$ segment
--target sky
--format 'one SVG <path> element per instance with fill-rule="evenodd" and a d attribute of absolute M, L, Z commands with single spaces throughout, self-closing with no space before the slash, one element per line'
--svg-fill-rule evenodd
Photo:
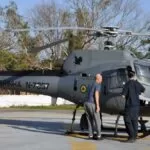
<path fill-rule="evenodd" d="M 19 12 L 21 15 L 26 16 L 31 8 L 33 8 L 36 4 L 41 3 L 44 1 L 44 2 L 51 1 L 49 0 L 0 0 L 0 6 L 7 6 L 5 5 L 9 4 L 10 1 L 13 1 L 17 4 Z M 54 0 L 59 4 L 60 4 L 65 0 Z"/>
<path fill-rule="evenodd" d="M 15 1 L 18 7 L 19 11 L 19 13 L 22 13 L 20 14 L 26 16 L 27 13 L 28 15 L 28 11 L 37 4 L 43 1 L 51 1 L 49 0 L 12 0 Z M 150 0 L 140 0 L 141 7 L 142 7 L 145 12 L 146 13 L 150 13 Z M 4 6 L 8 4 L 10 0 L 0 0 L 0 6 Z M 58 2 L 57 3 L 61 5 L 62 3 L 63 5 L 64 0 L 54 0 Z"/>
<path fill-rule="evenodd" d="M 150 0 L 140 0 L 141 7 L 142 7 L 145 12 L 150 13 Z"/>

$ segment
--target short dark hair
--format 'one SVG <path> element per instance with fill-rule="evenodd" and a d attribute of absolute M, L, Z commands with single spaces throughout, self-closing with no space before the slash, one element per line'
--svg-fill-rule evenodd
<path fill-rule="evenodd" d="M 132 67 L 131 66 L 127 66 L 126 68 L 128 72 L 131 71 L 132 71 Z"/>
<path fill-rule="evenodd" d="M 135 72 L 133 71 L 128 71 L 128 77 L 131 78 L 135 76 Z"/>

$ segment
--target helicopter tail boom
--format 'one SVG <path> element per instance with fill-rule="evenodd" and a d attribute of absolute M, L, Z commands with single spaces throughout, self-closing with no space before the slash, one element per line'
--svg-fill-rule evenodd
<path fill-rule="evenodd" d="M 41 94 L 48 95 L 50 95 L 56 97 L 58 96 L 58 85 L 60 77 L 58 76 L 50 76 L 43 74 L 44 75 L 28 73 L 29 74 L 23 74 L 23 72 L 18 72 L 14 74 L 14 73 L 9 74 L 9 72 L 1 72 L 0 75 L 0 88 L 7 89 L 22 91 Z"/>

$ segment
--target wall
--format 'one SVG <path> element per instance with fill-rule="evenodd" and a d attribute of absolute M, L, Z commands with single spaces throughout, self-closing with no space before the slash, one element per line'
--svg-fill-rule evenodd
<path fill-rule="evenodd" d="M 17 106 L 25 106 L 23 105 L 30 106 L 47 106 L 55 103 L 56 100 L 56 104 L 59 105 L 70 104 L 74 104 L 64 99 L 60 98 L 58 98 L 55 100 L 56 99 L 49 96 L 39 95 L 0 95 L 0 107 L 4 107 Z"/>

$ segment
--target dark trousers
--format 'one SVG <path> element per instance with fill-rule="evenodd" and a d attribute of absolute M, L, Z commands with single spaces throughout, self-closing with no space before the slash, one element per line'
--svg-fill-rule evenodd
<path fill-rule="evenodd" d="M 139 107 L 133 107 L 129 108 L 126 108 L 125 110 L 124 119 L 126 130 L 129 136 L 129 139 L 136 139 L 138 131 L 138 121 L 139 111 Z"/>

